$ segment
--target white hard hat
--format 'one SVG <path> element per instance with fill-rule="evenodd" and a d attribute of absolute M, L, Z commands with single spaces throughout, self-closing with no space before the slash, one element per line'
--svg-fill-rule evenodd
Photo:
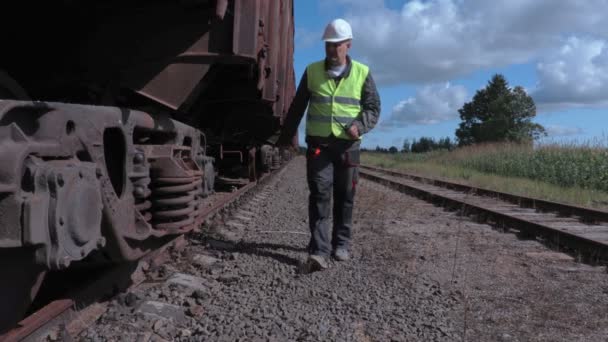
<path fill-rule="evenodd" d="M 338 18 L 334 20 L 327 25 L 324 32 L 322 39 L 326 42 L 338 42 L 354 38 L 352 37 L 352 31 L 351 27 L 349 23 L 343 19 Z"/>

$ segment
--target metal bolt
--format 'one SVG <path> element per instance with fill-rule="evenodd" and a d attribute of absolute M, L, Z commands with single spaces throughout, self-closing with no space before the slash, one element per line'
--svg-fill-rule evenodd
<path fill-rule="evenodd" d="M 71 260 L 71 258 L 67 256 L 66 256 L 64 257 L 63 258 L 62 263 L 63 267 L 67 268 L 70 264 Z"/>
<path fill-rule="evenodd" d="M 145 158 L 143 153 L 136 153 L 133 158 L 133 162 L 137 164 L 142 163 L 144 162 Z"/>
<path fill-rule="evenodd" d="M 104 247 L 106 243 L 106 239 L 104 237 L 100 237 L 97 241 L 97 248 L 101 249 L 102 248 Z"/>
<path fill-rule="evenodd" d="M 134 190 L 134 192 L 135 196 L 139 198 L 143 198 L 145 195 L 145 190 L 143 186 L 136 186 Z"/>

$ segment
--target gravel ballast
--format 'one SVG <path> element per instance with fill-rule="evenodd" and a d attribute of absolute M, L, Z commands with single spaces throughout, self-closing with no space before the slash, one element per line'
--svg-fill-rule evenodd
<path fill-rule="evenodd" d="M 299 156 L 247 203 L 241 206 L 228 218 L 201 234 L 191 235 L 186 249 L 172 253 L 167 264 L 148 270 L 148 280 L 138 287 L 111 300 L 106 313 L 77 338 L 82 341 L 463 341 L 604 341 L 608 335 L 608 276 L 604 267 L 595 267 L 579 263 L 567 255 L 553 251 L 536 241 L 518 239 L 515 234 L 503 232 L 368 181 L 359 182 L 355 204 L 355 229 L 351 260 L 344 262 L 331 261 L 328 270 L 306 274 L 300 265 L 307 257 L 305 249 L 309 238 L 307 218 L 308 191 L 305 179 L 305 160 Z"/>

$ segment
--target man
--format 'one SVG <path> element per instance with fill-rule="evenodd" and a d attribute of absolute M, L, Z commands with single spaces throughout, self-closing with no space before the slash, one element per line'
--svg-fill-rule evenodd
<path fill-rule="evenodd" d="M 349 250 L 352 234 L 352 216 L 355 192 L 357 183 L 361 136 L 371 130 L 378 121 L 380 110 L 380 98 L 368 67 L 351 59 L 348 54 L 352 43 L 352 31 L 349 23 L 342 19 L 336 19 L 328 24 L 323 34 L 326 56 L 324 60 L 308 65 L 298 87 L 296 95 L 287 115 L 281 136 L 278 143 L 287 144 L 293 138 L 308 104 L 308 112 L 306 125 L 307 159 L 307 180 L 310 191 L 309 202 L 309 222 L 311 235 L 307 265 L 311 271 L 328 268 L 327 260 L 331 253 L 338 262 L 350 259 Z M 333 228 L 331 241 L 329 235 L 330 205 L 332 194 L 334 199 L 333 208 Z"/>

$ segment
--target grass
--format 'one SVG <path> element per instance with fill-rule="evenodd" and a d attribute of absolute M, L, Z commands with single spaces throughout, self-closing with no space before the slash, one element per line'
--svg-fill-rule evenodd
<path fill-rule="evenodd" d="M 463 148 L 451 152 L 441 151 L 419 154 L 391 154 L 363 153 L 362 162 L 366 164 L 405 171 L 431 177 L 458 181 L 475 186 L 554 201 L 608 210 L 608 149 L 601 146 L 581 146 L 552 144 L 533 148 L 529 146 L 506 144 L 488 145 Z"/>

